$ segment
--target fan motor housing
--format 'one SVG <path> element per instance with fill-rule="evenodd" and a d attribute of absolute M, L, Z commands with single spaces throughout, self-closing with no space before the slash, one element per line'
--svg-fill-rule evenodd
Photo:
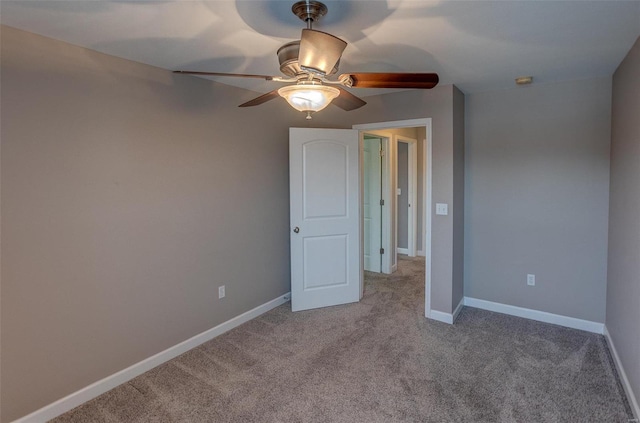
<path fill-rule="evenodd" d="M 306 73 L 300 66 L 298 61 L 300 44 L 300 40 L 296 40 L 285 44 L 278 49 L 277 54 L 280 65 L 280 71 L 284 74 L 290 77 L 295 77 L 301 74 L 305 74 Z M 338 70 L 339 60 L 334 67 L 329 73 L 329 75 L 335 74 Z"/>

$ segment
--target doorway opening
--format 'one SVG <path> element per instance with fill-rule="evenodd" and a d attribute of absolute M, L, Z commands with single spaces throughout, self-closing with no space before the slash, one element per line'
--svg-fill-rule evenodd
<path fill-rule="evenodd" d="M 367 193 L 373 185 L 365 179 L 371 177 L 371 173 L 365 174 L 365 168 L 373 162 L 371 156 L 371 145 L 375 145 L 376 141 L 365 141 L 377 139 L 382 148 L 380 194 L 382 206 L 380 211 L 381 227 L 381 260 L 380 273 L 392 273 L 397 270 L 398 262 L 397 252 L 412 257 L 425 256 L 425 317 L 431 317 L 431 247 L 432 157 L 431 118 L 407 120 L 354 125 L 353 129 L 358 129 L 360 134 L 361 157 L 369 163 L 363 163 L 362 181 L 363 227 L 363 237 L 367 237 L 365 244 L 377 236 L 372 232 L 366 233 L 364 212 L 366 214 L 365 196 L 369 195 L 369 206 L 372 200 L 371 192 Z M 406 156 L 406 176 L 398 174 L 398 155 Z M 397 229 L 401 212 L 403 216 L 399 234 Z M 375 248 L 375 244 L 369 244 L 369 254 Z M 397 210 L 401 200 L 403 205 Z M 363 150 L 368 143 L 367 151 Z M 369 225 L 373 224 L 370 218 Z M 402 187 L 398 186 L 400 180 Z M 404 190 L 406 199 L 402 194 Z"/>

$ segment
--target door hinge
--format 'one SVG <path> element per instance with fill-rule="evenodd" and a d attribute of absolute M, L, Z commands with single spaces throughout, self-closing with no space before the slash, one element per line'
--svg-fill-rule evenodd
<path fill-rule="evenodd" d="M 380 149 L 379 152 L 380 157 L 384 157 L 384 150 L 382 149 Z"/>
<path fill-rule="evenodd" d="M 381 199 L 380 201 L 380 205 L 383 206 L 384 204 L 384 199 Z"/>
<path fill-rule="evenodd" d="M 380 248 L 380 254 L 384 254 L 384 248 Z"/>

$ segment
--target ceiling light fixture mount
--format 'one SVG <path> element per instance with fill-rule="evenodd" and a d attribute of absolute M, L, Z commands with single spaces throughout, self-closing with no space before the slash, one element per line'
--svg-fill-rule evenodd
<path fill-rule="evenodd" d="M 313 23 L 328 13 L 328 7 L 321 2 L 310 0 L 303 0 L 295 3 L 292 7 L 292 12 L 302 20 L 302 21 L 307 23 L 307 28 L 311 29 Z"/>

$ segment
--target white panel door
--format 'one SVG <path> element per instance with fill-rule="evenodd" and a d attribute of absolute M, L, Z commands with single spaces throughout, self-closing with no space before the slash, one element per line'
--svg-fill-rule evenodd
<path fill-rule="evenodd" d="M 364 139 L 363 146 L 363 179 L 364 187 L 363 191 L 364 225 L 364 270 L 375 272 L 381 272 L 381 203 L 381 141 L 378 137 L 374 139 Z"/>
<path fill-rule="evenodd" d="M 291 234 L 291 278 L 292 310 L 297 311 L 360 301 L 360 266 L 359 153 L 359 139 L 358 130 L 316 129 L 290 128 L 290 212 Z"/>

